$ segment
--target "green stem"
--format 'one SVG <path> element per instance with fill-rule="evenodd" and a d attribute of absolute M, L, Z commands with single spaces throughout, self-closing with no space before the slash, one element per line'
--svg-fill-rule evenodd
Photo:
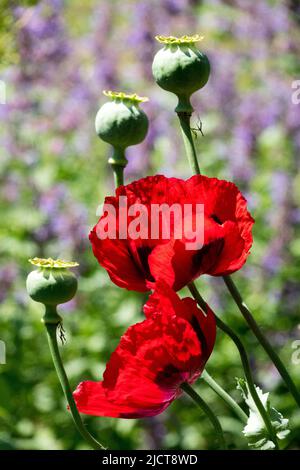
<path fill-rule="evenodd" d="M 115 188 L 117 188 L 122 185 L 124 184 L 124 170 L 127 164 L 127 160 L 125 154 L 125 149 L 123 148 L 113 147 L 113 155 L 109 158 L 108 162 L 111 166 L 113 171 L 114 177 Z"/>
<path fill-rule="evenodd" d="M 92 437 L 85 427 L 76 406 L 67 376 L 63 365 L 58 346 L 57 339 L 57 328 L 60 323 L 61 325 L 61 317 L 57 314 L 55 306 L 46 306 L 46 312 L 43 321 L 46 328 L 49 346 L 55 368 L 62 388 L 67 401 L 76 427 L 81 435 L 90 446 L 95 450 L 104 450 L 105 448 Z"/>
<path fill-rule="evenodd" d="M 211 422 L 214 428 L 219 441 L 219 445 L 222 450 L 227 448 L 222 428 L 218 419 L 215 415 L 211 409 L 206 403 L 192 387 L 186 383 L 181 384 L 181 389 L 191 397 L 197 404 L 207 416 Z"/>
<path fill-rule="evenodd" d="M 179 119 L 183 138 L 186 151 L 188 158 L 192 171 L 196 174 L 201 174 L 200 169 L 198 161 L 197 156 L 196 150 L 194 145 L 192 133 L 190 127 L 190 121 L 191 113 L 183 112 L 178 112 L 177 114 Z"/>
<path fill-rule="evenodd" d="M 247 305 L 243 300 L 241 295 L 238 289 L 233 280 L 230 276 L 224 276 L 223 278 L 226 285 L 231 295 L 243 316 L 246 321 L 256 337 L 276 367 L 281 376 L 285 382 L 290 392 L 294 398 L 300 408 L 300 394 L 286 368 L 278 355 L 275 351 L 270 343 L 264 335 L 260 329 Z"/>
<path fill-rule="evenodd" d="M 241 420 L 243 423 L 247 423 L 248 418 L 246 414 L 242 409 L 230 395 L 214 380 L 206 370 L 204 370 L 201 375 L 201 377 L 210 387 L 213 390 L 223 399 Z"/>
<path fill-rule="evenodd" d="M 260 329 L 251 312 L 243 300 L 241 294 L 230 276 L 224 276 L 223 278 L 226 285 L 241 313 L 259 342 L 277 369 L 288 389 L 294 398 L 299 407 L 300 405 L 300 393 L 280 358 Z M 201 173 L 197 159 L 197 155 L 190 127 L 190 116 L 186 113 L 178 113 L 186 151 L 192 172 L 197 175 Z"/>
<path fill-rule="evenodd" d="M 114 176 L 114 180 L 115 188 L 117 188 L 122 185 L 124 184 L 124 167 L 122 166 L 112 164 L 111 166 L 113 171 Z"/>
<path fill-rule="evenodd" d="M 217 326 L 231 338 L 235 344 L 239 352 L 250 393 L 259 412 L 265 424 L 267 430 L 271 439 L 274 443 L 277 450 L 278 448 L 277 437 L 268 414 L 258 395 L 253 379 L 249 362 L 247 354 L 242 342 L 236 333 L 226 324 L 218 317 L 215 315 Z M 192 281 L 188 286 L 191 293 L 198 304 L 205 313 L 207 306 L 205 301 L 202 297 L 197 288 Z"/>

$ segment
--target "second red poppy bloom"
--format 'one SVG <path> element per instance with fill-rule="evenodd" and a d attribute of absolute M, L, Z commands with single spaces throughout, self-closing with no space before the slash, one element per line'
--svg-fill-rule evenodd
<path fill-rule="evenodd" d="M 103 382 L 86 381 L 79 384 L 74 394 L 75 401 L 79 412 L 89 415 L 128 418 L 138 418 L 154 416 L 162 412 L 182 393 L 180 385 L 186 382 L 191 384 L 199 377 L 214 347 L 216 328 L 214 313 L 207 307 L 206 315 L 198 308 L 196 302 L 190 298 L 180 299 L 172 289 L 163 282 L 158 282 L 155 293 L 151 296 L 144 308 L 146 320 L 130 327 L 122 337 L 120 343 L 108 362 L 103 377 Z"/>

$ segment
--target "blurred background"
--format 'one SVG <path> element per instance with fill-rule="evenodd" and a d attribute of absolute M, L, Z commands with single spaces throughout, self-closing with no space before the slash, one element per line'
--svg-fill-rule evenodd
<path fill-rule="evenodd" d="M 208 85 L 192 98 L 196 113 L 193 124 L 202 121 L 204 137 L 199 134 L 196 140 L 203 174 L 233 180 L 245 193 L 255 220 L 253 249 L 246 265 L 234 278 L 254 312 L 257 320 L 277 350 L 300 388 L 300 364 L 292 360 L 294 340 L 300 340 L 300 158 L 300 106 L 292 103 L 292 82 L 300 78 L 300 9 L 298 1 L 266 0 L 145 0 L 141 1 L 121 0 L 64 0 L 18 1 L 0 0 L 0 80 L 6 84 L 6 104 L 0 104 L 0 258 L 0 339 L 5 341 L 7 349 L 6 365 L 0 365 L 0 449 L 77 449 L 86 448 L 72 423 L 52 365 L 41 321 L 42 307 L 28 299 L 25 289 L 25 279 L 31 268 L 27 260 L 33 256 L 61 258 L 78 261 L 79 290 L 76 299 L 62 308 L 67 338 L 62 354 L 72 387 L 87 379 L 101 379 L 108 357 L 129 325 L 142 319 L 141 308 L 144 296 L 115 287 L 93 256 L 88 240 L 89 229 L 97 222 L 96 208 L 113 190 L 113 179 L 107 161 L 111 150 L 95 136 L 94 117 L 103 100 L 102 89 L 122 90 L 148 96 L 151 100 L 142 106 L 152 122 L 146 141 L 128 150 L 127 181 L 158 172 L 185 178 L 191 175 L 183 150 L 174 109 L 177 100 L 154 84 L 151 72 L 152 59 L 159 46 L 154 39 L 155 34 L 175 35 L 201 33 L 206 37 L 200 48 L 207 53 L 213 67 Z M 146 420 L 130 420 L 84 417 L 87 427 L 110 449 L 214 449 L 216 444 L 210 424 L 188 397 L 178 400 L 162 415 Z M 203 276 L 197 284 L 214 308 L 243 338 L 250 356 L 256 383 L 271 393 L 272 404 L 287 417 L 299 438 L 300 414 L 274 368 L 250 332 L 225 290 L 222 280 Z M 206 368 L 238 402 L 242 399 L 235 387 L 235 378 L 243 375 L 237 351 L 229 340 L 218 333 L 216 348 Z M 200 379 L 195 386 L 221 419 L 230 448 L 245 449 L 247 444 L 241 433 L 242 426 L 228 408 Z M 290 439 L 298 438 L 294 430 Z"/>

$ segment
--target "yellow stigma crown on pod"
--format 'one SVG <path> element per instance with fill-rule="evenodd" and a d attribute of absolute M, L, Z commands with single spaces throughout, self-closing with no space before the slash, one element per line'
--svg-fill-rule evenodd
<path fill-rule="evenodd" d="M 66 261 L 59 259 L 54 260 L 51 258 L 45 259 L 36 257 L 28 260 L 30 263 L 36 266 L 46 268 L 70 268 L 74 267 L 79 266 L 79 263 Z"/>
<path fill-rule="evenodd" d="M 194 44 L 194 43 L 202 41 L 205 37 L 198 34 L 196 34 L 191 36 L 185 35 L 180 37 L 170 36 L 165 36 L 159 35 L 155 36 L 155 39 L 159 42 L 165 44 L 176 44 L 180 45 L 181 44 Z"/>
<path fill-rule="evenodd" d="M 135 94 L 127 94 L 123 92 L 119 92 L 109 91 L 104 90 L 103 93 L 106 96 L 114 100 L 118 100 L 116 99 L 123 100 L 128 100 L 133 102 L 134 103 L 140 103 L 149 101 L 150 100 L 146 97 L 141 97 L 134 93 Z"/>

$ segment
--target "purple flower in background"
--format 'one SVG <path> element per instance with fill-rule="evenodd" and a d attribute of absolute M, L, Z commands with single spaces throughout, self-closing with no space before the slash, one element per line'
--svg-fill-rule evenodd
<path fill-rule="evenodd" d="M 15 9 L 15 16 L 19 26 L 18 48 L 22 65 L 20 80 L 28 80 L 39 79 L 44 80 L 49 78 L 49 73 L 55 73 L 55 69 L 66 57 L 70 50 L 67 42 L 61 14 L 63 6 L 63 2 L 56 0 L 41 1 L 37 6 L 26 8 L 19 7 Z"/>
<path fill-rule="evenodd" d="M 54 187 L 50 190 L 40 195 L 38 203 L 40 212 L 44 218 L 44 223 L 35 231 L 33 235 L 37 242 L 44 244 L 52 240 L 56 240 L 57 246 L 57 250 L 62 253 L 66 252 L 71 254 L 80 252 L 88 245 L 87 241 L 88 226 L 86 209 L 81 205 L 72 201 L 71 197 L 66 187 L 62 184 Z"/>
<path fill-rule="evenodd" d="M 114 89 L 118 86 L 119 81 L 118 76 L 118 62 L 117 58 L 122 50 L 122 46 L 120 51 L 116 51 L 113 46 L 113 41 L 111 37 L 112 33 L 112 24 L 114 17 L 114 9 L 112 5 L 106 2 L 102 3 L 95 9 L 95 13 L 93 19 L 93 36 L 89 37 L 89 42 L 92 43 L 92 50 L 94 66 L 94 73 L 92 86 L 95 92 L 95 96 L 100 97 L 102 90 L 107 88 Z M 120 46 L 122 44 L 120 37 Z"/>
<path fill-rule="evenodd" d="M 291 237 L 290 226 L 292 211 L 290 204 L 290 176 L 282 171 L 275 171 L 272 176 L 270 188 L 270 194 L 272 201 L 272 207 L 267 216 L 268 225 L 273 228 L 275 235 L 273 239 L 271 240 L 266 253 L 262 261 L 262 266 L 270 273 L 275 275 L 282 266 L 286 255 L 285 248 L 288 244 Z"/>
<path fill-rule="evenodd" d="M 9 291 L 15 280 L 18 272 L 17 267 L 14 263 L 13 264 L 12 262 L 5 265 L 0 268 L 0 303 L 4 302 L 8 295 Z"/>
<path fill-rule="evenodd" d="M 271 197 L 273 202 L 275 206 L 280 207 L 285 204 L 289 193 L 290 179 L 289 175 L 282 171 L 275 171 L 272 176 L 271 185 Z"/>

